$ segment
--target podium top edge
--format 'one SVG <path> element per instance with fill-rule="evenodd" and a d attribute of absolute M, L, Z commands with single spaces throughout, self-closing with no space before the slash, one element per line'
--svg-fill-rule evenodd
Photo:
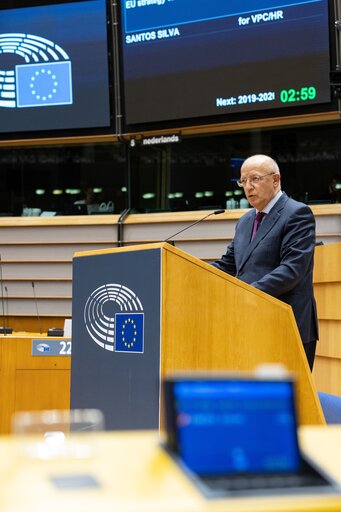
<path fill-rule="evenodd" d="M 107 249 L 101 249 L 86 251 L 82 251 L 74 253 L 74 258 L 82 257 L 87 256 L 94 256 L 98 255 L 125 252 L 139 251 L 143 250 L 160 249 L 172 250 L 173 248 L 171 245 L 165 242 L 161 242 L 159 243 L 150 243 L 135 245 L 120 247 L 115 247 Z"/>

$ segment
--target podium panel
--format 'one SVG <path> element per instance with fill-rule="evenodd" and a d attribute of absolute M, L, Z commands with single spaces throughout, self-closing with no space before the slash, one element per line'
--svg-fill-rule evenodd
<path fill-rule="evenodd" d="M 105 253 L 75 258 L 74 263 L 73 285 L 72 336 L 73 341 L 71 381 L 71 408 L 99 408 L 104 414 L 107 429 L 142 429 L 157 428 L 159 424 L 160 341 L 161 301 L 161 249 L 157 248 L 149 251 L 140 251 Z"/>

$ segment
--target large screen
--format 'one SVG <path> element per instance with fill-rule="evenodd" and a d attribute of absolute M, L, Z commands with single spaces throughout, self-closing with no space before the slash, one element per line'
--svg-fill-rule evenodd
<path fill-rule="evenodd" d="M 126 124 L 131 126 L 147 123 L 215 116 L 232 116 L 236 114 L 257 112 L 272 109 L 284 109 L 330 103 L 331 97 L 329 81 L 330 59 L 328 0 L 293 0 L 289 2 L 280 0 L 121 0 L 122 43 Z"/>
<path fill-rule="evenodd" d="M 37 2 L 30 2 L 35 5 L 0 10 L 0 134 L 37 133 L 43 134 L 48 131 L 110 128 L 112 117 L 109 81 L 110 64 L 108 54 L 109 43 L 108 34 L 108 16 L 106 0 L 90 0 L 50 3 L 46 0 L 45 5 Z"/>

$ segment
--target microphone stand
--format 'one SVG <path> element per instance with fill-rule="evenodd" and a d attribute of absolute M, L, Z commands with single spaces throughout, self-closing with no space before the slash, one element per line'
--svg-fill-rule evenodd
<path fill-rule="evenodd" d="M 42 334 L 42 329 L 40 316 L 38 308 L 38 304 L 35 289 L 35 285 L 33 281 L 32 280 L 32 284 L 33 296 L 35 304 L 36 312 L 38 320 L 39 330 L 41 336 Z"/>
<path fill-rule="evenodd" d="M 8 304 L 8 291 L 6 285 L 4 288 L 3 276 L 2 267 L 2 263 L 1 254 L 0 256 L 0 272 L 1 292 L 1 296 L 3 319 L 3 324 L 4 324 L 0 329 L 0 334 L 2 334 L 6 336 L 8 334 L 12 334 L 13 330 L 13 329 L 7 326 Z M 4 289 L 5 287 L 6 292 L 7 312 L 6 311 L 5 304 Z"/>
<path fill-rule="evenodd" d="M 179 234 L 188 229 L 203 221 L 209 217 L 213 215 L 218 215 L 223 213 L 226 211 L 223 209 L 219 210 L 217 210 L 206 215 L 193 223 L 192 223 L 188 225 L 182 229 L 164 240 L 163 241 L 163 242 L 167 242 L 171 241 L 172 242 L 171 245 L 174 245 L 174 241 L 172 239 Z"/>

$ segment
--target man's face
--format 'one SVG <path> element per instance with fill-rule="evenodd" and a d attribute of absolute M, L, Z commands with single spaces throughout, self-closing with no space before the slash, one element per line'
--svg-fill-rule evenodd
<path fill-rule="evenodd" d="M 244 186 L 244 192 L 246 197 L 251 205 L 258 210 L 261 211 L 276 194 L 279 189 L 280 174 L 273 174 L 270 168 L 262 161 L 258 161 L 251 158 L 242 165 L 241 172 L 241 180 L 247 180 Z M 264 176 L 257 182 L 252 182 L 252 178 L 257 176 Z"/>

